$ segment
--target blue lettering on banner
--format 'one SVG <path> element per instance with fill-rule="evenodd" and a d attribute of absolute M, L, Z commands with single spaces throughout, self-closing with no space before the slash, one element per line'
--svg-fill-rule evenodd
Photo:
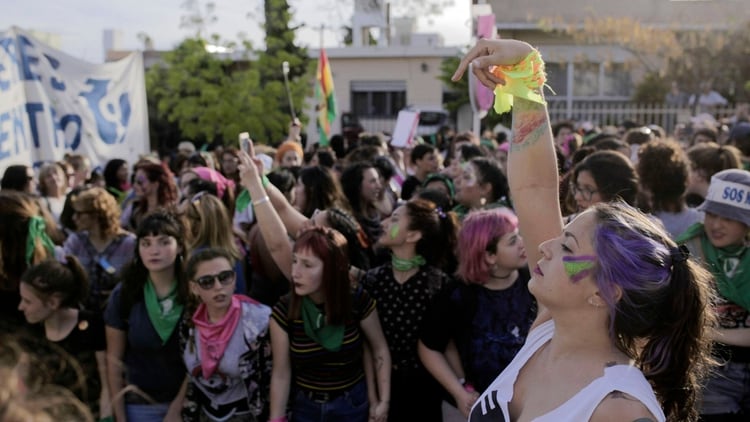
<path fill-rule="evenodd" d="M 20 45 L 22 72 L 24 80 L 37 80 L 41 81 L 41 77 L 39 74 L 33 73 L 31 66 L 35 66 L 39 64 L 39 59 L 37 56 L 33 56 L 29 54 L 30 47 L 35 47 L 28 38 L 20 34 L 18 37 Z"/>
<path fill-rule="evenodd" d="M 39 103 L 26 103 L 26 112 L 28 116 L 31 133 L 33 144 L 35 148 L 39 148 L 39 132 L 37 122 L 37 113 L 43 112 L 43 104 Z"/>
<path fill-rule="evenodd" d="M 0 114 L 0 160 L 6 158 L 10 156 L 10 152 L 6 151 L 3 145 L 8 139 L 8 132 L 3 129 L 3 123 L 10 120 L 10 115 L 9 111 L 4 113 Z"/>
<path fill-rule="evenodd" d="M 53 75 L 50 80 L 51 87 L 55 90 L 60 91 L 65 91 L 65 83 L 59 80 Z M 43 54 L 48 61 L 53 69 L 56 70 L 60 67 L 60 61 L 51 56 L 47 54 Z"/>
<path fill-rule="evenodd" d="M 7 55 L 14 64 L 17 64 L 17 58 L 15 52 L 15 45 L 14 38 L 2 38 L 0 41 L 0 46 L 7 54 Z M 4 79 L 1 77 L 3 73 L 8 73 L 11 69 L 6 68 L 4 65 L 0 64 L 0 92 L 7 91 L 10 87 L 11 79 Z"/>
<path fill-rule="evenodd" d="M 4 80 L 0 78 L 0 92 L 8 91 L 10 87 L 10 81 L 8 80 Z M 2 75 L 2 74 L 6 69 L 4 65 L 0 63 L 0 75 Z"/>
<path fill-rule="evenodd" d="M 129 122 L 131 112 L 131 108 L 128 94 L 124 93 L 120 95 L 118 100 L 119 110 L 119 117 L 117 117 L 118 113 L 112 101 L 103 101 L 107 96 L 107 90 L 110 80 L 92 79 L 87 79 L 86 84 L 92 87 L 91 91 L 87 92 L 82 92 L 78 94 L 85 98 L 95 119 L 99 136 L 106 144 L 110 145 L 123 142 L 125 137 L 125 130 Z M 114 121 L 108 120 L 102 111 L 106 109 L 108 114 L 117 116 Z M 118 136 L 118 131 L 123 133 Z"/>

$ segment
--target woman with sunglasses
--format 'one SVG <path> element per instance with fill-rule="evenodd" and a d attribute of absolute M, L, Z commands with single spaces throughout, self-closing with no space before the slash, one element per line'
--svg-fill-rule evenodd
<path fill-rule="evenodd" d="M 107 374 L 113 409 L 116 421 L 148 422 L 179 420 L 184 394 L 185 368 L 180 356 L 177 326 L 182 317 L 188 296 L 188 284 L 184 273 L 182 256 L 186 253 L 185 230 L 177 217 L 170 213 L 158 211 L 145 217 L 138 226 L 135 257 L 131 263 L 123 269 L 120 282 L 111 293 L 104 316 L 107 345 Z"/>
<path fill-rule="evenodd" d="M 234 257 L 222 249 L 208 248 L 197 252 L 187 262 L 187 277 L 190 281 L 190 291 L 200 302 L 194 312 L 186 312 L 181 328 L 180 343 L 183 359 L 188 371 L 188 385 L 182 418 L 189 420 L 204 421 L 266 421 L 268 416 L 268 399 L 272 364 L 270 338 L 268 327 L 271 309 L 244 295 L 234 294 L 237 275 L 233 269 Z"/>
<path fill-rule="evenodd" d="M 261 233 L 274 260 L 284 274 L 293 283 L 290 294 L 281 298 L 274 308 L 270 325 L 273 355 L 271 386 L 270 422 L 286 422 L 288 409 L 294 422 L 320 422 L 332 420 L 353 421 L 384 421 L 387 416 L 390 387 L 390 355 L 378 318 L 374 300 L 362 290 L 353 291 L 349 278 L 349 263 L 346 238 L 338 232 L 327 228 L 315 227 L 302 231 L 292 246 L 281 219 L 273 207 L 261 180 L 260 173 L 262 165 L 250 148 L 249 154 L 242 153 L 240 172 L 243 186 L 249 191 Z M 365 377 L 367 371 L 375 373 L 379 395 L 378 401 L 369 401 Z M 372 353 L 364 354 L 365 342 L 369 343 Z"/>

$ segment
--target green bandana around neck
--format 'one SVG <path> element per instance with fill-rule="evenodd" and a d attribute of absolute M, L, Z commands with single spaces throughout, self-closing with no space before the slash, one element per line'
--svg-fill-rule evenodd
<path fill-rule="evenodd" d="M 750 309 L 750 277 L 747 273 L 750 269 L 750 254 L 747 253 L 748 247 L 745 245 L 733 246 L 722 248 L 717 248 L 712 245 L 705 233 L 701 238 L 701 246 L 710 270 L 715 277 L 718 291 L 725 298 L 749 311 Z"/>
<path fill-rule="evenodd" d="M 177 325 L 181 317 L 184 306 L 176 301 L 177 295 L 177 282 L 173 280 L 173 286 L 169 294 L 165 297 L 161 299 L 158 298 L 151 279 L 149 278 L 144 286 L 144 300 L 149 318 L 152 324 L 162 341 L 162 345 L 166 343 Z"/>
<path fill-rule="evenodd" d="M 249 193 L 245 188 L 240 193 L 235 200 L 235 209 L 239 212 L 244 212 L 250 204 L 251 200 Z"/>
<path fill-rule="evenodd" d="M 305 333 L 317 343 L 327 350 L 335 352 L 339 350 L 343 341 L 344 331 L 344 325 L 328 325 L 324 314 L 318 307 L 308 296 L 302 298 L 301 312 Z"/>
<path fill-rule="evenodd" d="M 412 259 L 407 259 L 399 258 L 392 254 L 392 264 L 393 268 L 399 271 L 408 271 L 426 264 L 425 259 L 420 255 L 415 255 Z"/>
<path fill-rule="evenodd" d="M 34 253 L 37 238 L 39 240 L 51 256 L 54 256 L 55 249 L 55 245 L 46 233 L 46 226 L 42 217 L 38 216 L 32 216 L 29 220 L 26 246 L 25 251 L 25 260 L 27 265 L 31 265 Z"/>

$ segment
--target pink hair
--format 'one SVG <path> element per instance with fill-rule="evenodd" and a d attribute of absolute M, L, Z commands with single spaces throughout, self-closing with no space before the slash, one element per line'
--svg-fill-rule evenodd
<path fill-rule="evenodd" d="M 467 283 L 485 284 L 488 280 L 490 275 L 490 268 L 485 260 L 485 252 L 494 250 L 495 245 L 502 236 L 515 230 L 519 224 L 517 218 L 509 208 L 498 208 L 471 212 L 464 221 L 459 234 L 458 247 L 458 264 L 457 275 Z"/>

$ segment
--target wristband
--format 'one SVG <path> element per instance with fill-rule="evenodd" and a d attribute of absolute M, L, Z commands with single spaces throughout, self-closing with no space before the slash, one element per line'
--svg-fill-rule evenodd
<path fill-rule="evenodd" d="M 260 198 L 252 201 L 252 203 L 254 207 L 264 203 L 270 201 L 269 197 L 267 195 Z"/>

